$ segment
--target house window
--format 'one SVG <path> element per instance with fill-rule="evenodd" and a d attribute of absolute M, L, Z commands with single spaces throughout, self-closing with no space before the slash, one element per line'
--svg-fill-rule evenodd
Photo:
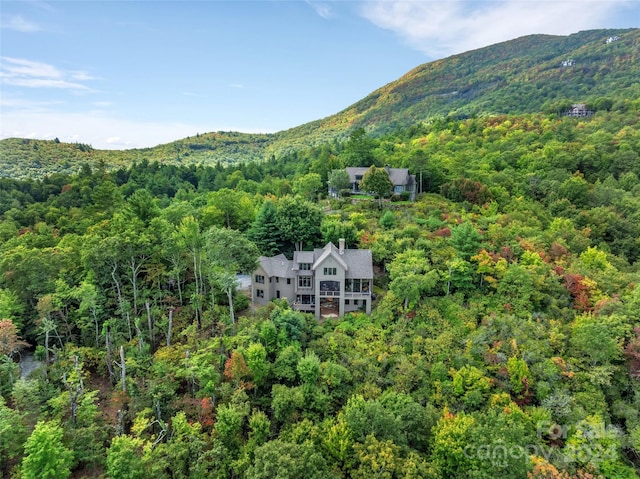
<path fill-rule="evenodd" d="M 279 283 L 279 279 L 280 278 L 276 277 L 276 283 Z"/>
<path fill-rule="evenodd" d="M 335 268 L 325 267 L 324 270 L 324 275 L 327 276 L 332 275 L 336 275 L 337 273 L 337 269 Z"/>
<path fill-rule="evenodd" d="M 299 265 L 299 269 L 302 270 L 308 271 L 311 270 L 311 263 L 300 263 Z"/>
<path fill-rule="evenodd" d="M 345 292 L 362 293 L 369 293 L 369 279 L 346 279 L 345 284 Z"/>
<path fill-rule="evenodd" d="M 344 303 L 346 307 L 347 306 L 350 305 L 350 300 L 346 299 Z"/>
<path fill-rule="evenodd" d="M 263 275 L 255 275 L 255 282 L 258 283 L 263 284 L 265 283 L 265 279 Z"/>
<path fill-rule="evenodd" d="M 324 293 L 329 293 L 327 292 L 335 293 L 339 293 L 340 289 L 340 282 L 338 281 L 321 281 L 320 284 L 320 291 Z M 331 294 L 332 296 L 336 296 L 338 294 Z"/>
<path fill-rule="evenodd" d="M 257 289 L 256 292 L 256 297 L 259 298 L 264 298 L 264 290 L 260 289 Z"/>
<path fill-rule="evenodd" d="M 394 186 L 394 193 L 396 194 L 400 194 L 404 191 L 404 187 L 401 185 L 398 185 Z"/>
<path fill-rule="evenodd" d="M 310 305 L 314 305 L 315 303 L 315 296 L 311 295 L 297 295 L 296 300 L 298 304 Z"/>
<path fill-rule="evenodd" d="M 291 278 L 287 278 L 287 284 L 290 285 L 291 283 Z"/>
<path fill-rule="evenodd" d="M 302 277 L 298 277 L 298 287 L 301 288 L 306 289 L 310 289 L 311 287 L 311 277 L 305 276 L 300 276 Z"/>
<path fill-rule="evenodd" d="M 281 298 L 281 294 L 279 290 L 276 291 L 276 296 L 278 299 Z"/>
<path fill-rule="evenodd" d="M 356 182 L 357 181 L 361 181 L 363 177 L 363 175 L 355 175 Z"/>

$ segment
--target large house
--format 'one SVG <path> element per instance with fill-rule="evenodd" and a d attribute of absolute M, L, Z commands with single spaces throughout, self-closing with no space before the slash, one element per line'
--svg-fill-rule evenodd
<path fill-rule="evenodd" d="M 342 316 L 347 313 L 361 310 L 370 315 L 373 283 L 372 250 L 350 249 L 345 248 L 345 241 L 341 239 L 337 248 L 331 241 L 322 248 L 311 251 L 296 251 L 292 260 L 288 260 L 283 254 L 273 257 L 260 257 L 258 269 L 254 272 L 252 284 L 252 299 L 255 304 L 266 304 L 272 299 L 287 298 L 294 309 L 305 312 L 313 312 L 317 318 L 323 317 Z"/>
<path fill-rule="evenodd" d="M 574 104 L 570 109 L 564 112 L 564 116 L 577 117 L 588 117 L 593 115 L 594 111 L 587 109 L 587 104 Z"/>
<path fill-rule="evenodd" d="M 409 192 L 411 201 L 415 201 L 416 185 L 416 179 L 415 175 L 410 175 L 408 168 L 391 168 L 385 165 L 385 168 L 393 185 L 393 194 L 400 195 L 404 192 Z M 360 190 L 360 183 L 364 175 L 369 168 L 365 167 L 347 167 L 346 170 L 349 175 L 350 181 L 350 189 L 353 194 L 366 193 Z M 337 196 L 339 192 L 335 191 L 330 188 L 328 193 L 333 196 Z"/>

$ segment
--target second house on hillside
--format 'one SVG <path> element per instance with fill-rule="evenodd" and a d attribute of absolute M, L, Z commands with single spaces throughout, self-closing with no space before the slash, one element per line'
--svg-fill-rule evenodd
<path fill-rule="evenodd" d="M 409 174 L 408 168 L 392 168 L 387 166 L 384 167 L 393 185 L 393 195 L 401 195 L 405 192 L 409 194 L 409 199 L 414 202 L 416 191 L 416 176 Z M 360 184 L 365 174 L 369 169 L 368 167 L 347 167 L 345 169 L 349 176 L 350 182 L 350 189 L 352 194 L 368 193 L 360 190 Z M 337 197 L 339 192 L 329 188 L 329 195 Z"/>
<path fill-rule="evenodd" d="M 337 247 L 331 242 L 320 248 L 313 251 L 296 251 L 292 260 L 288 260 L 283 254 L 272 257 L 260 257 L 258 269 L 254 272 L 252 284 L 252 299 L 255 304 L 267 304 L 271 299 L 287 298 L 294 309 L 305 312 L 313 312 L 317 318 L 326 317 L 340 317 L 349 312 L 363 311 L 370 315 L 373 284 L 373 270 L 371 249 L 347 249 L 344 240 L 340 240 Z"/>

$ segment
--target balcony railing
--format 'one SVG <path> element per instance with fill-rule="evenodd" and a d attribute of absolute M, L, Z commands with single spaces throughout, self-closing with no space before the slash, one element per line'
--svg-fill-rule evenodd
<path fill-rule="evenodd" d="M 348 299 L 351 298 L 363 298 L 370 297 L 371 295 L 370 291 L 365 291 L 367 292 L 345 292 L 344 297 Z"/>
<path fill-rule="evenodd" d="M 339 297 L 340 295 L 340 291 L 320 291 L 319 295 L 322 297 Z"/>
<path fill-rule="evenodd" d="M 315 311 L 315 304 L 314 304 L 292 303 L 295 310 L 302 311 Z"/>

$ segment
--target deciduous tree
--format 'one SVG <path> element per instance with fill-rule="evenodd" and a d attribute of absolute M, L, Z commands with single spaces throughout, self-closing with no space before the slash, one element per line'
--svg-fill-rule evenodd
<path fill-rule="evenodd" d="M 363 176 L 360 186 L 360 190 L 362 191 L 374 193 L 378 200 L 379 209 L 382 207 L 382 199 L 385 197 L 390 195 L 393 189 L 393 184 L 386 169 L 373 166 L 371 166 Z"/>
<path fill-rule="evenodd" d="M 25 444 L 25 454 L 22 463 L 22 477 L 25 479 L 65 479 L 69 477 L 71 473 L 70 468 L 73 458 L 73 452 L 63 444 L 63 429 L 57 424 L 52 422 L 40 421 L 37 425 Z"/>

